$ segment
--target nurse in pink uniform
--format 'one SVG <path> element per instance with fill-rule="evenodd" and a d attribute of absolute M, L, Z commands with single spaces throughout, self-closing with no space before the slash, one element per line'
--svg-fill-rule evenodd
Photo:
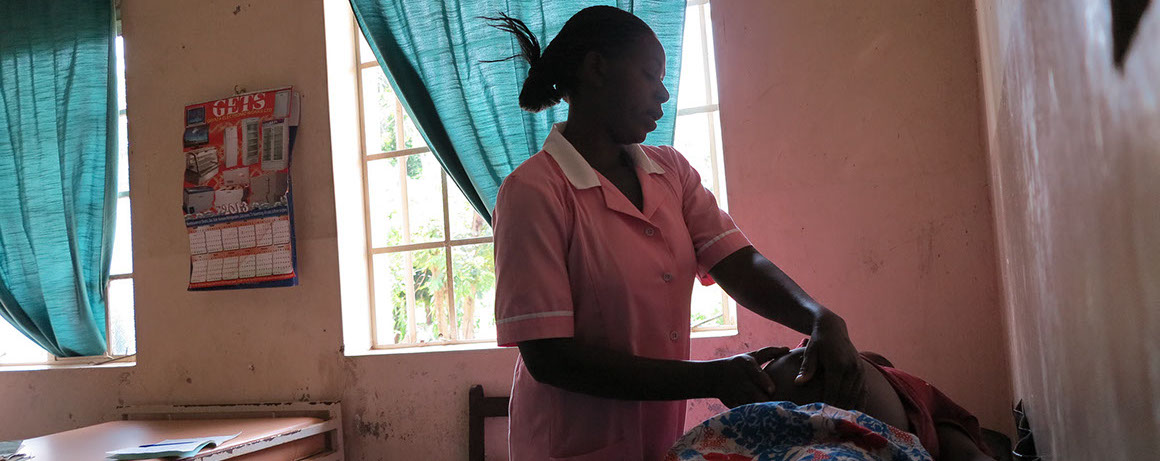
<path fill-rule="evenodd" d="M 502 184 L 493 216 L 497 280 L 496 314 L 499 344 L 520 347 L 510 403 L 509 453 L 512 460 L 658 460 L 675 441 L 684 428 L 685 398 L 716 398 L 729 407 L 769 399 L 774 385 L 759 367 L 786 349 L 772 347 L 720 360 L 690 361 L 690 302 L 693 280 L 715 281 L 742 306 L 812 337 L 799 381 L 808 381 L 819 367 L 828 375 L 827 401 L 845 407 L 864 392 L 856 354 L 842 319 L 815 301 L 754 248 L 701 182 L 697 171 L 673 148 L 640 145 L 661 116 L 661 106 L 670 96 L 663 83 L 666 55 L 652 30 L 636 16 L 613 7 L 588 7 L 572 17 L 544 51 L 522 22 L 505 16 L 494 20 L 498 28 L 514 33 L 532 67 L 518 99 L 521 107 L 534 113 L 566 99 L 569 103 L 568 121 L 554 126 L 540 151 L 517 168 Z"/>

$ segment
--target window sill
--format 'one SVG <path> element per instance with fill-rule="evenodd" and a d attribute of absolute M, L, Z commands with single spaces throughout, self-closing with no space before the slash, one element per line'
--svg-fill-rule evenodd
<path fill-rule="evenodd" d="M 48 363 L 32 364 L 0 364 L 0 372 L 54 370 L 77 369 L 121 368 L 134 367 L 136 364 L 135 356 L 103 357 L 84 357 L 68 359 L 60 359 L 56 361 Z"/>
<path fill-rule="evenodd" d="M 729 327 L 723 327 L 708 329 L 696 330 L 691 333 L 691 338 L 694 340 L 702 338 L 712 338 L 734 336 L 738 334 L 738 330 L 736 326 L 731 326 Z"/>
<path fill-rule="evenodd" d="M 380 348 L 358 351 L 345 351 L 344 355 L 349 357 L 368 356 L 393 355 L 424 353 L 455 352 L 470 351 L 508 349 L 498 347 L 495 341 L 489 341 L 485 342 L 462 343 L 452 344 L 434 344 L 428 345 L 422 344 L 407 346 L 400 346 L 388 348 Z"/>
<path fill-rule="evenodd" d="M 473 351 L 509 349 L 497 346 L 494 341 L 451 344 L 441 344 L 402 346 L 387 348 L 381 348 L 358 351 L 345 351 L 344 355 L 348 357 L 392 355 L 427 353 L 439 353 Z M 737 327 L 720 327 L 722 328 L 707 329 L 691 332 L 692 341 L 703 338 L 712 338 L 733 336 L 738 334 Z"/>

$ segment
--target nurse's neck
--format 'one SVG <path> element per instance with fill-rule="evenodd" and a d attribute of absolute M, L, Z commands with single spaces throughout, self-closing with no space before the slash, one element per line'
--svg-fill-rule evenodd
<path fill-rule="evenodd" d="M 626 166 L 622 156 L 625 146 L 615 141 L 606 126 L 602 117 L 589 116 L 582 111 L 570 110 L 568 121 L 562 134 L 568 141 L 594 169 L 603 173 L 619 170 Z M 630 170 L 632 165 L 627 165 Z"/>

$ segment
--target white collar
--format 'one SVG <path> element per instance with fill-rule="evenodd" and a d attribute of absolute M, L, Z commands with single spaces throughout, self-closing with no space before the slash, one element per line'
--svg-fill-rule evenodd
<path fill-rule="evenodd" d="M 553 125 L 550 133 L 544 143 L 543 148 L 554 159 L 573 186 L 577 189 L 584 189 L 601 186 L 596 172 L 567 139 L 562 134 L 567 122 L 561 122 Z M 640 167 L 642 171 L 651 174 L 664 174 L 664 170 L 649 158 L 639 144 L 631 144 L 627 149 L 635 165 Z"/>

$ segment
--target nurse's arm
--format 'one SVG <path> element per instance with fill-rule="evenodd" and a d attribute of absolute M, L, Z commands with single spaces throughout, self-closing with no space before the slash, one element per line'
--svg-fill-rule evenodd
<path fill-rule="evenodd" d="M 818 321 L 828 316 L 838 317 L 816 301 L 772 262 L 766 258 L 752 246 L 747 246 L 727 256 L 712 268 L 709 273 L 725 292 L 741 305 L 766 318 L 791 328 L 803 334 L 810 335 Z"/>
<path fill-rule="evenodd" d="M 747 246 L 731 254 L 715 265 L 709 273 L 726 292 L 741 305 L 762 316 L 810 336 L 798 382 L 805 382 L 811 380 L 819 366 L 828 374 L 825 384 L 825 400 L 844 409 L 861 405 L 866 397 L 864 376 L 860 368 L 857 352 L 849 338 L 844 320 L 817 302 L 788 276 L 752 246 Z"/>
<path fill-rule="evenodd" d="M 570 391 L 605 398 L 627 400 L 675 400 L 699 398 L 718 398 L 729 407 L 770 400 L 773 390 L 773 382 L 761 369 L 761 365 L 788 352 L 785 347 L 770 347 L 753 352 L 711 361 L 688 361 L 645 358 L 597 346 L 582 344 L 571 338 L 555 338 L 519 342 L 518 346 L 526 368 L 537 381 Z"/>

